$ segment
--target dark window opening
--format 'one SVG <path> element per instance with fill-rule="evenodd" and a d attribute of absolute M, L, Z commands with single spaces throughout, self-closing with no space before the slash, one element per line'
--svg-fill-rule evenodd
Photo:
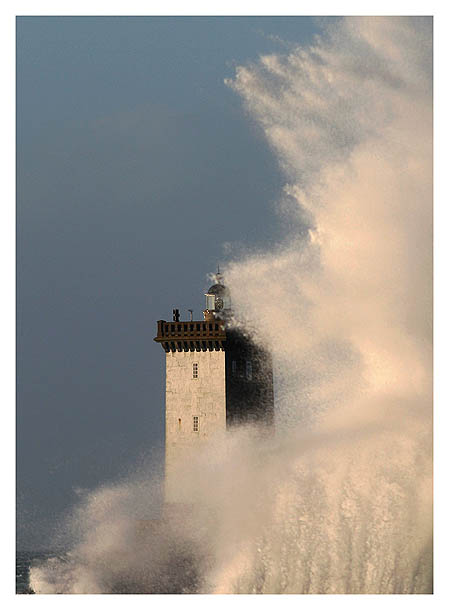
<path fill-rule="evenodd" d="M 252 362 L 250 361 L 246 361 L 246 377 L 248 380 L 252 380 L 252 375 L 253 371 L 252 366 Z"/>

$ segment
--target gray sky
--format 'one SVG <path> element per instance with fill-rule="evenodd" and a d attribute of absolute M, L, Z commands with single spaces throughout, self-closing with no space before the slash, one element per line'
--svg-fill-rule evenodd
<path fill-rule="evenodd" d="M 276 242 L 281 230 L 272 206 L 283 184 L 274 159 L 255 124 L 245 115 L 239 98 L 223 82 L 234 74 L 235 66 L 255 59 L 261 54 L 287 49 L 276 38 L 292 43 L 309 43 L 319 26 L 311 17 L 246 18 L 34 17 L 17 20 L 17 410 L 18 548 L 47 547 L 48 526 L 75 501 L 74 489 L 93 487 L 128 472 L 143 454 L 164 447 L 164 361 L 162 349 L 153 341 L 157 319 L 170 319 L 172 307 L 179 307 L 184 318 L 191 307 L 200 318 L 208 274 L 225 258 L 224 243 L 230 243 L 235 249 L 265 247 Z"/>

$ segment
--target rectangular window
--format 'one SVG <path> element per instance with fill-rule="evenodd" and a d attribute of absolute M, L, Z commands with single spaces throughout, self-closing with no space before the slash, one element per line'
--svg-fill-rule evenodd
<path fill-rule="evenodd" d="M 246 376 L 247 380 L 252 380 L 252 362 L 250 361 L 246 361 Z"/>
<path fill-rule="evenodd" d="M 237 370 L 237 364 L 236 360 L 232 360 L 232 374 L 235 375 Z"/>
<path fill-rule="evenodd" d="M 198 363 L 193 363 L 192 375 L 194 379 L 198 378 Z"/>
<path fill-rule="evenodd" d="M 199 417 L 197 416 L 193 416 L 193 431 L 195 432 L 199 432 Z"/>

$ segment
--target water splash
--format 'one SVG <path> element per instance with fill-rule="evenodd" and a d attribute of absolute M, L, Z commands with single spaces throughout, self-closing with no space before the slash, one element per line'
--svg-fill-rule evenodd
<path fill-rule="evenodd" d="M 277 364 L 277 435 L 264 439 L 253 429 L 243 428 L 216 440 L 186 466 L 179 481 L 191 503 L 190 510 L 172 510 L 138 531 L 136 521 L 150 513 L 157 485 L 141 477 L 87 494 L 73 515 L 71 553 L 31 569 L 31 584 L 36 592 L 104 593 L 111 592 L 318 593 L 430 593 L 432 589 L 432 139 L 431 20 L 423 18 L 346 18 L 333 25 L 309 48 L 299 48 L 284 56 L 266 56 L 253 65 L 238 68 L 231 85 L 242 97 L 251 117 L 259 123 L 289 181 L 279 204 L 289 229 L 284 243 L 274 252 L 258 252 L 229 264 L 225 273 L 239 317 L 249 322 L 258 340 L 270 346 Z"/>

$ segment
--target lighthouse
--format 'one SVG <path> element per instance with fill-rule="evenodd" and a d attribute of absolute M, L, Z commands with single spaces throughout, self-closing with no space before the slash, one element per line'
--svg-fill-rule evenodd
<path fill-rule="evenodd" d="M 185 463 L 195 450 L 199 450 L 218 433 L 223 433 L 238 425 L 252 423 L 265 428 L 272 428 L 274 411 L 272 358 L 268 351 L 254 343 L 244 330 L 233 328 L 230 290 L 225 285 L 221 274 L 217 273 L 213 284 L 205 294 L 206 302 L 202 320 L 180 320 L 179 309 L 173 309 L 173 321 L 158 320 L 157 325 L 157 336 L 153 339 L 160 344 L 165 352 L 166 366 L 165 411 L 165 499 L 167 504 L 179 502 L 176 476 L 179 466 Z"/>

